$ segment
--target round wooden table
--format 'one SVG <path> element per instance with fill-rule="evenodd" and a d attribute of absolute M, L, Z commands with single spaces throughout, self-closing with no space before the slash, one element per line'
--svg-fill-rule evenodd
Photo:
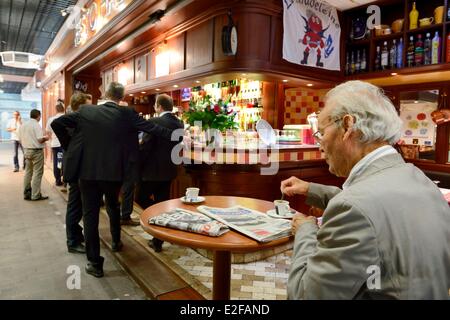
<path fill-rule="evenodd" d="M 213 251 L 213 287 L 212 291 L 214 300 L 230 300 L 231 262 L 231 252 L 252 252 L 277 246 L 284 244 L 292 240 L 293 236 L 284 238 L 269 242 L 261 243 L 232 230 L 219 237 L 212 237 L 194 233 L 153 225 L 149 225 L 148 220 L 152 217 L 176 208 L 180 208 L 195 211 L 198 205 L 205 205 L 213 207 L 228 207 L 239 205 L 247 207 L 264 213 L 274 207 L 272 202 L 250 198 L 221 196 L 205 196 L 205 202 L 198 204 L 183 204 L 180 199 L 174 199 L 158 203 L 148 208 L 141 214 L 140 223 L 144 230 L 156 238 L 176 244 L 188 247 L 195 248 L 208 249 Z"/>

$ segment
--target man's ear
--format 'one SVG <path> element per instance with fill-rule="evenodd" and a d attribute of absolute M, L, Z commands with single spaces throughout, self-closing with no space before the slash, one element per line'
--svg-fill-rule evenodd
<path fill-rule="evenodd" d="M 348 114 L 342 118 L 343 126 L 345 132 L 343 138 L 343 140 L 349 139 L 353 131 L 353 128 L 355 121 L 354 117 Z"/>

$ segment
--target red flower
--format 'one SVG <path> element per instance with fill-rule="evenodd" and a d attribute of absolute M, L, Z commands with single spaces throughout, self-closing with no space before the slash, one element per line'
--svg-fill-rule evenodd
<path fill-rule="evenodd" d="M 214 104 L 214 112 L 219 113 L 220 111 L 220 107 L 217 103 L 215 106 Z"/>

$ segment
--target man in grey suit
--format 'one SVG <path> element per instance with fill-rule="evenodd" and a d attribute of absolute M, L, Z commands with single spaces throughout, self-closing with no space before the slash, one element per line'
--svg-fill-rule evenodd
<path fill-rule="evenodd" d="M 289 196 L 298 194 L 307 196 L 307 203 L 325 210 L 321 227 L 317 226 L 316 219 L 299 213 L 293 219 L 292 226 L 295 239 L 287 290 L 289 299 L 449 299 L 450 281 L 450 209 L 436 185 L 412 164 L 407 164 L 391 145 L 400 138 L 401 122 L 392 103 L 376 86 L 360 81 L 349 81 L 334 88 L 327 95 L 325 108 L 319 115 L 319 130 L 314 134 L 329 166 L 330 172 L 340 177 L 347 177 L 342 189 L 308 182 L 292 177 L 281 183 L 281 191 Z"/>

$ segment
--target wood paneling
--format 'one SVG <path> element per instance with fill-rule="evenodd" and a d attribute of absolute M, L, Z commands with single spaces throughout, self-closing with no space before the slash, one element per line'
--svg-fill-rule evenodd
<path fill-rule="evenodd" d="M 189 69 L 208 64 L 212 62 L 213 47 L 213 20 L 209 20 L 202 24 L 197 27 L 187 31 L 186 38 L 186 69 Z"/>
<path fill-rule="evenodd" d="M 185 33 L 182 34 L 167 41 L 167 47 L 170 52 L 170 72 L 171 74 L 184 70 L 184 62 L 185 54 L 184 50 L 185 40 Z"/>
<path fill-rule="evenodd" d="M 248 13 L 236 15 L 236 21 L 238 44 L 237 59 L 252 59 L 261 60 L 269 62 L 271 42 L 270 40 L 271 18 L 269 15 L 256 13 Z"/>

